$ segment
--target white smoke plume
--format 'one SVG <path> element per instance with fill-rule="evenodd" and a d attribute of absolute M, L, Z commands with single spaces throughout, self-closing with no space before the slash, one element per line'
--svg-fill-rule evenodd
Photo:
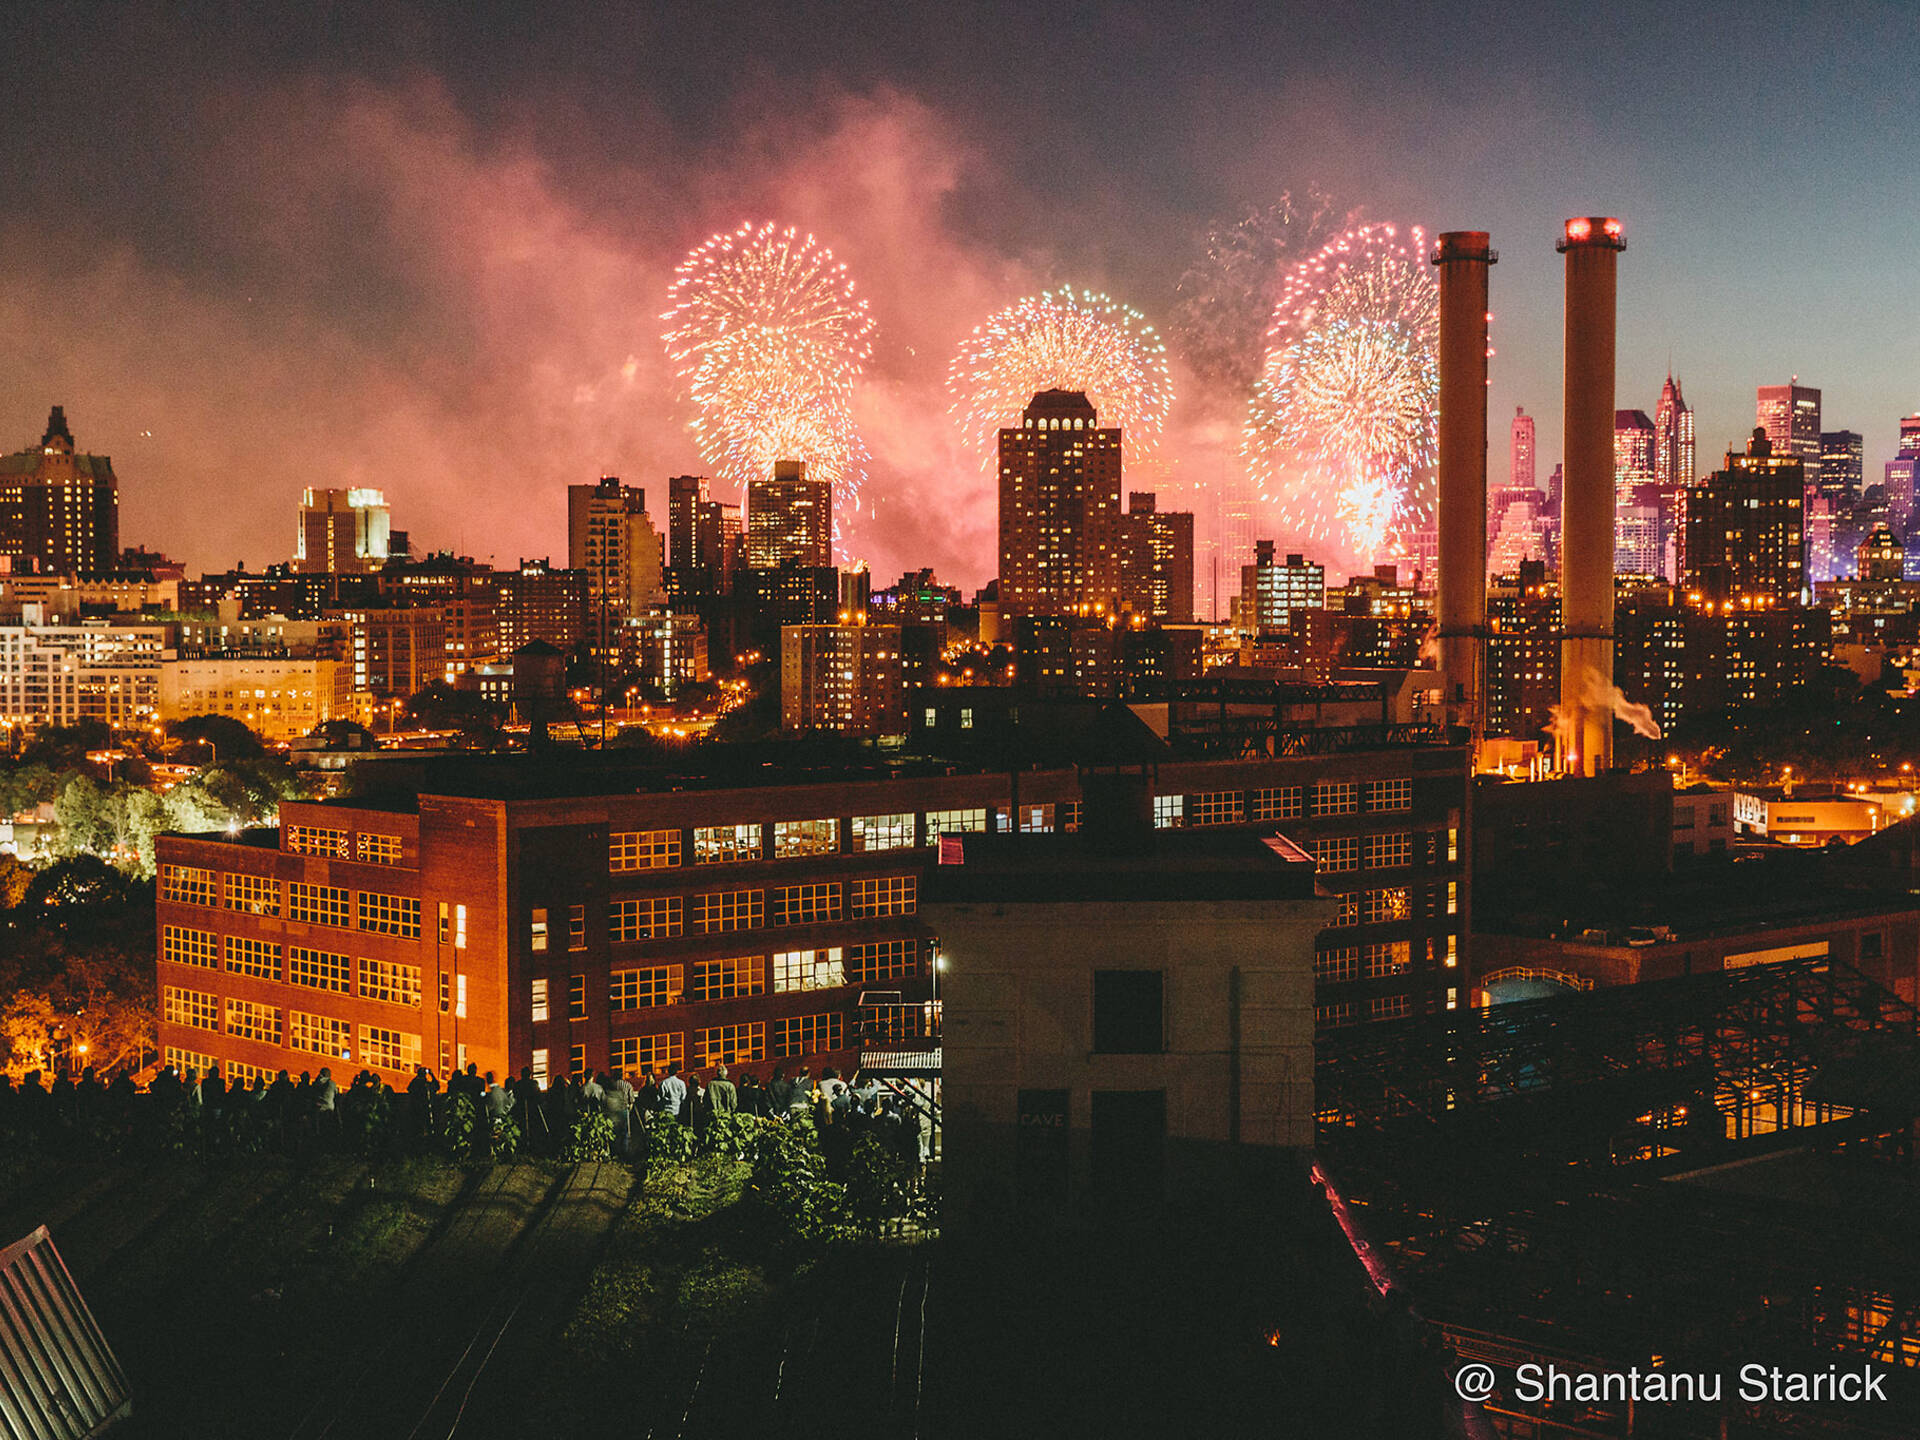
<path fill-rule="evenodd" d="M 1648 706 L 1630 701 L 1619 688 L 1590 668 L 1586 673 L 1582 689 L 1583 707 L 1590 710 L 1604 709 L 1630 726 L 1636 735 L 1649 739 L 1661 739 L 1664 733 Z M 1566 754 L 1575 747 L 1577 716 L 1565 713 L 1561 706 L 1552 706 L 1549 712 L 1549 721 L 1543 732 L 1551 737 L 1559 754 Z"/>

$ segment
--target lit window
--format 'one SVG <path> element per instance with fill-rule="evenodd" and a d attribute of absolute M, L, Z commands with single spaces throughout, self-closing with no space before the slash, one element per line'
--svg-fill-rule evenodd
<path fill-rule="evenodd" d="M 549 981 L 545 978 L 533 978 L 531 983 L 530 1020 L 535 1023 L 546 1022 L 549 1018 Z"/>
<path fill-rule="evenodd" d="M 530 934 L 530 947 L 533 952 L 545 952 L 548 947 L 548 911 L 543 908 L 537 908 L 531 911 Z"/>
<path fill-rule="evenodd" d="M 763 993 L 765 989 L 765 971 L 762 956 L 748 956 L 694 962 L 690 965 L 686 996 L 689 1000 L 704 1001 L 727 999 Z"/>
<path fill-rule="evenodd" d="M 914 816 L 909 812 L 881 815 L 852 817 L 851 823 L 852 850 L 857 853 L 911 848 L 914 841 Z"/>
<path fill-rule="evenodd" d="M 697 828 L 693 832 L 694 863 L 699 864 L 749 861 L 761 859 L 761 841 L 760 826 L 752 824 L 733 825 Z"/>
<path fill-rule="evenodd" d="M 680 832 L 676 830 L 613 832 L 609 838 L 610 869 L 615 872 L 624 872 L 677 867 L 680 862 Z"/>
<path fill-rule="evenodd" d="M 419 967 L 391 961 L 363 958 L 360 962 L 360 992 L 363 998 L 412 1007 L 421 1004 L 422 979 Z"/>
<path fill-rule="evenodd" d="M 839 832 L 837 819 L 778 821 L 774 826 L 774 853 L 776 858 L 790 858 L 837 853 L 839 848 Z"/>
<path fill-rule="evenodd" d="M 216 994 L 169 986 L 163 988 L 163 1017 L 168 1023 L 215 1031 L 219 1030 L 220 1014 L 220 997 Z"/>
<path fill-rule="evenodd" d="M 219 960 L 219 938 L 215 933 L 168 924 L 162 930 L 163 958 L 172 962 L 208 968 L 216 968 Z"/>

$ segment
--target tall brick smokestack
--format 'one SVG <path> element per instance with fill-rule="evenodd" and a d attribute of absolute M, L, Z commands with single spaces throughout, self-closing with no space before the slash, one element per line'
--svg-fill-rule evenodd
<path fill-rule="evenodd" d="M 1557 764 L 1570 774 L 1595 775 L 1612 768 L 1612 694 L 1614 649 L 1614 427 L 1617 256 L 1625 247 L 1623 225 L 1615 218 L 1583 217 L 1568 220 L 1556 249 L 1565 255 L 1565 344 L 1563 420 L 1562 581 L 1563 628 Z"/>
<path fill-rule="evenodd" d="M 1482 733 L 1486 618 L 1488 339 L 1489 268 L 1497 259 L 1486 232 L 1449 232 L 1439 235 L 1430 259 L 1439 269 L 1438 564 L 1438 659 L 1448 723 L 1470 728 L 1476 742 Z"/>

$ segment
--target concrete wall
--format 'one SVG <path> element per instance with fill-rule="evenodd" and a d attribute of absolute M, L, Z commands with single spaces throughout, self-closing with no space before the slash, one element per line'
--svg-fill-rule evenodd
<path fill-rule="evenodd" d="M 1021 1091 L 1068 1091 L 1067 1139 L 1070 1208 L 1082 1210 L 1090 1198 L 1090 1116 L 1094 1091 L 1166 1091 L 1168 1192 L 1182 1201 L 1203 1198 L 1313 1142 L 1313 953 L 1316 934 L 1329 918 L 1331 901 L 1314 900 L 1215 903 L 947 904 L 925 907 L 923 916 L 941 937 L 945 1045 L 943 1080 L 946 1212 L 961 1223 L 977 1207 L 1000 1208 L 1015 1201 Z M 1093 1053 L 1093 974 L 1096 969 L 1162 969 L 1166 1050 L 1160 1054 Z"/>

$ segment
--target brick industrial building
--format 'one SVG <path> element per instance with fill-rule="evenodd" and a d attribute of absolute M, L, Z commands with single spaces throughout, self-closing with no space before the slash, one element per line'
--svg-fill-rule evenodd
<path fill-rule="evenodd" d="M 853 771 L 779 785 L 743 785 L 719 776 L 671 775 L 576 756 L 570 762 L 453 760 L 408 778 L 417 798 L 283 804 L 279 830 L 161 838 L 158 848 L 160 1045 L 170 1061 L 201 1067 L 217 1059 L 229 1074 L 369 1067 L 398 1082 L 416 1061 L 443 1071 L 469 1060 L 494 1072 L 710 1064 L 854 1065 L 864 1045 L 916 1040 L 936 1024 L 932 937 L 917 914 L 919 880 L 944 832 L 1073 830 L 1079 822 L 1080 776 L 1074 768 Z M 1316 946 L 1316 1017 L 1323 1026 L 1434 1011 L 1466 1003 L 1467 847 L 1461 842 L 1467 754 L 1460 746 L 1379 743 L 1345 731 L 1315 750 L 1286 758 L 1165 760 L 1150 766 L 1156 824 L 1164 828 L 1240 827 L 1285 833 L 1318 857 L 1321 887 L 1338 898 L 1338 915 Z"/>

